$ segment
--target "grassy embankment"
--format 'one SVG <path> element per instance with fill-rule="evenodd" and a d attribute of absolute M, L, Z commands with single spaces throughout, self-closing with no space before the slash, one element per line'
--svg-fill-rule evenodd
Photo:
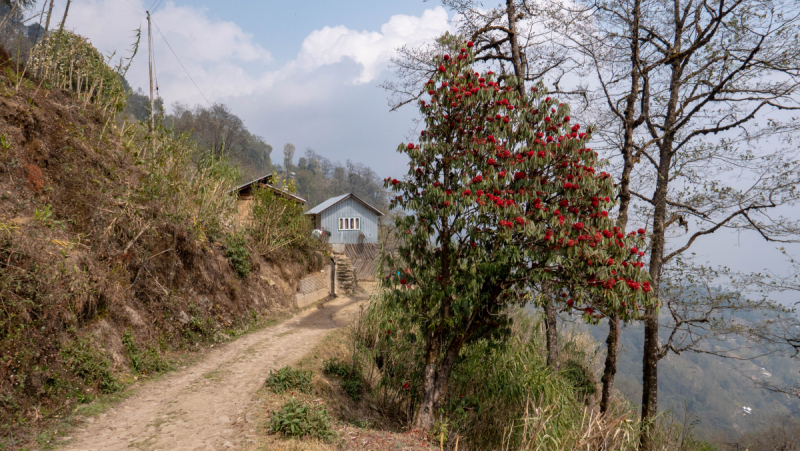
<path fill-rule="evenodd" d="M 317 249 L 305 239 L 275 244 L 262 223 L 259 229 L 237 224 L 236 199 L 228 193 L 237 179 L 237 170 L 222 156 L 205 154 L 192 140 L 159 127 L 152 136 L 145 124 L 119 120 L 125 97 L 118 71 L 82 37 L 54 34 L 32 53 L 27 66 L 0 52 L 0 449 L 11 449 L 33 443 L 45 446 L 68 428 L 75 412 L 95 413 L 131 384 L 173 368 L 186 352 L 243 333 L 290 309 L 296 280 L 323 260 Z M 286 216 L 272 215 L 275 229 Z M 56 40 L 63 39 L 58 54 L 52 51 Z M 292 232 L 303 235 L 300 226 Z"/>

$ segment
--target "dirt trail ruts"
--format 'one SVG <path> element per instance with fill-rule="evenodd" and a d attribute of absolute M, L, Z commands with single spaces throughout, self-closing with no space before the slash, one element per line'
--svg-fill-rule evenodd
<path fill-rule="evenodd" d="M 132 396 L 98 417 L 87 419 L 87 424 L 72 432 L 72 440 L 61 449 L 74 451 L 139 449 L 150 450 L 214 450 L 238 448 L 248 442 L 256 428 L 254 395 L 271 371 L 293 363 L 307 353 L 331 330 L 346 325 L 369 298 L 368 292 L 349 297 L 340 297 L 305 311 L 278 325 L 254 332 L 207 352 L 203 358 L 191 366 L 167 375 L 162 379 L 143 385 Z"/>

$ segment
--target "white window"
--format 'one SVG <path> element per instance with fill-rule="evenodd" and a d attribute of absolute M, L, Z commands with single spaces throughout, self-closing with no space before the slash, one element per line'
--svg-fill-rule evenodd
<path fill-rule="evenodd" d="M 360 230 L 360 218 L 356 217 L 343 217 L 339 219 L 339 230 Z"/>

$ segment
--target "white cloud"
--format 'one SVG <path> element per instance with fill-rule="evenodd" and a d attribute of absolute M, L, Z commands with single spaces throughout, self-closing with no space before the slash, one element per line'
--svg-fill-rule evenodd
<path fill-rule="evenodd" d="M 394 15 L 377 31 L 358 31 L 342 26 L 328 26 L 313 31 L 304 39 L 294 60 L 286 62 L 279 68 L 269 67 L 274 62 L 269 51 L 256 43 L 254 36 L 232 22 L 212 19 L 207 9 L 167 2 L 153 14 L 153 36 L 159 91 L 168 104 L 177 101 L 190 104 L 204 102 L 186 73 L 188 72 L 210 102 L 224 102 L 243 96 L 275 95 L 280 98 L 288 97 L 287 86 L 297 90 L 292 102 L 313 102 L 330 95 L 320 89 L 337 89 L 334 85 L 362 84 L 374 81 L 388 65 L 389 59 L 396 48 L 405 45 L 415 46 L 431 40 L 450 29 L 447 11 L 441 7 L 425 10 L 421 16 Z M 142 28 L 142 38 L 139 53 L 126 78 L 135 86 L 147 87 L 148 69 L 146 41 L 145 3 L 141 0 L 75 0 L 71 6 L 67 26 L 87 37 L 104 53 L 115 51 L 122 53 L 132 45 L 134 29 Z M 298 86 L 297 77 L 312 82 L 307 76 L 315 74 L 321 77 L 340 77 L 321 86 Z M 355 63 L 360 69 L 356 75 L 341 77 L 353 71 L 329 70 L 324 67 L 336 64 L 350 65 Z M 172 49 L 179 56 L 185 70 L 172 53 Z M 173 49 L 167 47 L 164 37 Z"/>
<path fill-rule="evenodd" d="M 300 149 L 311 147 L 333 160 L 343 161 L 350 159 L 372 166 L 381 175 L 394 173 L 396 168 L 405 166 L 405 157 L 394 152 L 397 144 L 405 140 L 415 112 L 411 110 L 390 113 L 385 101 L 386 93 L 369 84 L 388 75 L 385 71 L 394 49 L 403 45 L 415 46 L 431 40 L 450 29 L 447 11 L 441 7 L 426 10 L 418 16 L 393 15 L 376 30 L 356 30 L 335 24 L 310 32 L 302 41 L 281 42 L 281 46 L 296 46 L 297 55 L 287 61 L 275 61 L 255 37 L 233 22 L 216 20 L 210 10 L 168 1 L 153 14 L 153 19 L 208 101 L 228 104 L 252 132 L 262 136 L 278 150 L 286 142 L 292 142 Z M 133 0 L 73 0 L 66 26 L 87 38 L 105 54 L 115 50 L 119 53 L 131 48 L 133 30 L 142 27 L 142 44 L 127 77 L 133 86 L 147 89 L 148 79 L 145 8 L 151 1 Z M 168 106 L 175 101 L 192 105 L 206 103 L 155 28 L 153 37 L 160 94 Z M 61 17 L 63 9 L 55 15 Z"/>
<path fill-rule="evenodd" d="M 356 31 L 343 26 L 327 27 L 312 32 L 303 42 L 300 53 L 297 58 L 298 65 L 306 70 L 337 63 L 348 57 L 362 66 L 362 71 L 353 83 L 367 83 L 373 81 L 380 72 L 384 69 L 395 49 L 403 45 L 415 46 L 428 42 L 449 30 L 448 15 L 443 6 L 430 10 L 426 10 L 421 17 L 402 15 L 392 16 L 388 22 L 382 26 L 380 32 Z"/>

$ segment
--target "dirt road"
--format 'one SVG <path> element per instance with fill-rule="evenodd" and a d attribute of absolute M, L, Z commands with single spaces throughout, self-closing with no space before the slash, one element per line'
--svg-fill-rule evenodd
<path fill-rule="evenodd" d="M 73 439 L 62 448 L 75 451 L 140 449 L 151 450 L 206 450 L 235 449 L 245 444 L 255 431 L 253 395 L 263 384 L 270 371 L 291 364 L 308 352 L 331 330 L 346 325 L 369 298 L 367 292 L 351 297 L 340 297 L 305 311 L 279 325 L 252 333 L 210 351 L 198 362 L 141 387 L 128 399 L 96 418 L 89 418 L 84 426 L 71 434 Z"/>

